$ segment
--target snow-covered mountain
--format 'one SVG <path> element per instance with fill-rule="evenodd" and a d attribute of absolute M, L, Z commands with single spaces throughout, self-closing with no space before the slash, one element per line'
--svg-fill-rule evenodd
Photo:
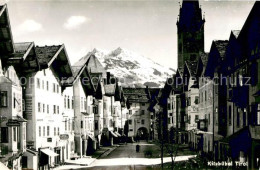
<path fill-rule="evenodd" d="M 95 54 L 95 55 L 108 72 L 109 71 L 118 78 L 122 86 L 129 87 L 143 87 L 147 85 L 150 87 L 163 87 L 164 84 L 167 78 L 171 76 L 175 73 L 175 69 L 165 67 L 160 65 L 149 59 L 142 56 L 119 47 L 112 52 L 108 52 L 98 49 L 94 49 L 91 53 Z"/>

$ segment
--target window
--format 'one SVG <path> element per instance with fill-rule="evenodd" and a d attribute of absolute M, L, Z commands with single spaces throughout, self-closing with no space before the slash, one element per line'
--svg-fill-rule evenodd
<path fill-rule="evenodd" d="M 44 89 L 44 80 L 42 80 L 42 89 Z"/>
<path fill-rule="evenodd" d="M 38 112 L 41 112 L 41 103 L 38 103 Z"/>
<path fill-rule="evenodd" d="M 81 128 L 83 128 L 83 121 L 81 121 Z M 65 121 L 65 123 L 66 123 L 66 122 Z M 65 127 L 66 127 L 66 126 L 65 125 Z"/>
<path fill-rule="evenodd" d="M 64 101 L 64 108 L 68 107 L 66 106 L 66 102 L 67 98 L 66 100 L 67 96 L 65 94 Z"/>
<path fill-rule="evenodd" d="M 103 107 L 104 107 L 105 110 L 106 108 L 106 104 L 105 102 Z"/>
<path fill-rule="evenodd" d="M 67 106 L 69 110 L 70 108 L 70 99 L 68 95 L 67 100 Z"/>
<path fill-rule="evenodd" d="M 209 113 L 208 118 L 208 124 L 212 123 L 211 122 L 211 118 Z"/>
<path fill-rule="evenodd" d="M 45 126 L 43 126 L 43 138 L 45 135 Z"/>
<path fill-rule="evenodd" d="M 94 114 L 98 114 L 98 107 L 96 106 L 93 107 L 93 112 Z"/>
<path fill-rule="evenodd" d="M 171 108 L 171 106 L 169 102 L 167 105 L 167 109 L 170 110 Z"/>
<path fill-rule="evenodd" d="M 41 137 L 41 126 L 39 126 L 39 137 Z"/>
<path fill-rule="evenodd" d="M 230 105 L 229 107 L 229 111 L 228 116 L 229 114 L 228 118 L 229 116 L 229 125 L 231 125 L 231 113 L 232 109 Z"/>
<path fill-rule="evenodd" d="M 8 139 L 9 135 L 8 134 L 8 127 L 1 127 L 1 143 L 8 143 L 9 142 Z"/>
<path fill-rule="evenodd" d="M 53 93 L 55 93 L 55 87 L 56 87 L 55 83 L 53 83 Z"/>
<path fill-rule="evenodd" d="M 47 136 L 51 135 L 50 134 L 50 128 L 51 127 L 47 126 Z"/>
<path fill-rule="evenodd" d="M 58 94 L 59 92 L 59 85 L 57 85 L 57 90 L 56 88 Z"/>
<path fill-rule="evenodd" d="M 65 131 L 67 131 L 67 119 L 65 119 Z M 83 122 L 82 121 L 82 123 L 83 123 Z"/>
<path fill-rule="evenodd" d="M 95 120 L 95 130 L 98 130 L 98 120 Z"/>
<path fill-rule="evenodd" d="M 129 125 L 132 125 L 132 120 L 130 118 L 129 123 Z"/>
<path fill-rule="evenodd" d="M 199 119 L 199 115 L 195 115 L 195 121 L 198 121 Z"/>
<path fill-rule="evenodd" d="M 141 121 L 141 124 L 145 124 L 145 120 L 143 118 Z"/>
<path fill-rule="evenodd" d="M 75 127 L 75 123 L 73 119 L 72 124 L 72 129 L 74 132 Z"/>
<path fill-rule="evenodd" d="M 40 80 L 41 79 L 37 78 L 37 88 L 40 88 Z"/>
<path fill-rule="evenodd" d="M 49 91 L 49 83 L 50 82 L 46 81 L 46 90 Z"/>
<path fill-rule="evenodd" d="M 243 114 L 243 126 L 246 126 L 246 109 L 244 109 Z M 258 120 L 259 122 L 259 118 L 258 116 Z"/>
<path fill-rule="evenodd" d="M 45 112 L 45 104 L 43 104 L 43 108 L 42 109 L 44 114 Z"/>
<path fill-rule="evenodd" d="M 195 96 L 195 101 L 194 102 L 195 104 L 199 104 L 199 96 Z"/>
<path fill-rule="evenodd" d="M 237 127 L 241 126 L 240 125 L 240 115 L 238 107 L 237 109 Z"/>
<path fill-rule="evenodd" d="M 132 110 L 129 110 L 129 115 L 132 115 Z"/>
<path fill-rule="evenodd" d="M 71 108 L 74 109 L 74 100 L 72 95 L 71 104 Z"/>
<path fill-rule="evenodd" d="M 54 127 L 54 136 L 56 136 L 56 127 Z"/>
<path fill-rule="evenodd" d="M 47 105 L 47 113 L 49 113 L 49 105 Z"/>
<path fill-rule="evenodd" d="M 207 91 L 205 91 L 205 101 L 207 101 Z"/>
<path fill-rule="evenodd" d="M 142 106 L 145 106 L 145 103 L 142 103 Z"/>
<path fill-rule="evenodd" d="M 7 102 L 8 104 L 7 99 L 7 91 L 1 91 L 0 94 L 1 92 L 1 97 L 0 95 L 1 99 L 0 97 L 1 103 L 1 107 L 7 107 Z"/>
<path fill-rule="evenodd" d="M 171 124 L 171 118 L 168 118 L 168 124 Z M 142 122 L 142 124 L 143 124 L 143 123 Z"/>
<path fill-rule="evenodd" d="M 56 105 L 53 105 L 53 114 L 56 114 Z"/>
<path fill-rule="evenodd" d="M 109 122 L 111 123 L 109 124 L 111 128 L 112 126 L 113 128 L 113 122 L 111 118 Z"/>
<path fill-rule="evenodd" d="M 141 113 L 141 115 L 144 115 L 145 114 L 145 110 L 142 110 Z"/>
<path fill-rule="evenodd" d="M 57 106 L 57 114 L 59 114 L 59 106 Z"/>
<path fill-rule="evenodd" d="M 84 98 L 84 110 L 87 110 L 87 105 L 86 98 Z"/>
<path fill-rule="evenodd" d="M 13 140 L 16 141 L 17 141 L 17 136 L 16 127 L 13 127 Z"/>
<path fill-rule="evenodd" d="M 58 126 L 57 130 L 58 129 L 57 135 L 60 135 L 60 131 Z"/>
<path fill-rule="evenodd" d="M 22 99 L 22 110 L 25 111 L 25 101 L 26 100 Z"/>

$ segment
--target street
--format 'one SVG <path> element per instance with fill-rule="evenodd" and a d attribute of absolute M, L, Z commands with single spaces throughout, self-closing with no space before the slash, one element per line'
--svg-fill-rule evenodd
<path fill-rule="evenodd" d="M 100 157 L 105 159 L 118 158 L 145 158 L 144 151 L 150 147 L 151 147 L 155 144 L 149 144 L 146 142 L 141 142 L 137 143 L 127 143 L 126 145 L 119 145 L 115 150 L 105 157 Z M 136 152 L 136 145 L 138 144 L 140 147 L 140 151 L 138 152 Z"/>
<path fill-rule="evenodd" d="M 104 154 L 102 154 L 99 158 L 94 160 L 91 164 L 87 166 L 73 165 L 67 165 L 57 168 L 58 169 L 93 169 L 98 170 L 119 169 L 129 170 L 132 169 L 160 169 L 161 160 L 160 155 L 156 155 L 156 158 L 146 158 L 145 153 L 146 150 L 157 147 L 159 147 L 154 144 L 150 144 L 146 142 L 141 142 L 137 143 L 130 143 L 119 145 L 114 149 L 112 149 Z M 175 159 L 176 162 L 181 161 L 185 161 L 192 157 L 195 157 L 195 155 L 189 155 L 187 156 L 177 156 Z M 164 157 L 163 161 L 165 162 L 163 163 L 168 163 L 172 162 L 170 157 Z M 136 144 L 140 145 L 140 149 L 139 152 L 136 152 Z"/>

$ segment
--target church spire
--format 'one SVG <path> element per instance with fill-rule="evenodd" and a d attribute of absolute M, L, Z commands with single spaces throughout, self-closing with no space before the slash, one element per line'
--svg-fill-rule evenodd
<path fill-rule="evenodd" d="M 200 7 L 199 2 L 198 0 L 183 0 L 182 5 L 180 8 L 179 20 L 177 23 L 178 31 L 183 31 L 187 32 L 192 31 L 197 31 L 203 26 L 205 21 L 202 17 L 202 11 Z"/>
<path fill-rule="evenodd" d="M 177 20 L 178 40 L 178 68 L 179 68 L 183 67 L 185 62 L 188 61 L 196 61 L 198 58 L 200 52 L 204 52 L 204 22 L 205 24 L 204 16 L 202 16 L 202 11 L 198 0 L 183 0 L 182 5 L 180 8 L 179 19 Z"/>

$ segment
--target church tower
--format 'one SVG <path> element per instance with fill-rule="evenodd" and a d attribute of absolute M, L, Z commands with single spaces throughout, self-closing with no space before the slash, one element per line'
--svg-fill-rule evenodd
<path fill-rule="evenodd" d="M 204 25 L 205 21 L 202 17 L 202 13 L 198 0 L 183 0 L 182 5 L 180 8 L 179 18 L 177 22 L 178 46 L 178 68 L 183 67 L 185 61 L 194 61 L 198 59 L 199 52 L 204 52 Z"/>

